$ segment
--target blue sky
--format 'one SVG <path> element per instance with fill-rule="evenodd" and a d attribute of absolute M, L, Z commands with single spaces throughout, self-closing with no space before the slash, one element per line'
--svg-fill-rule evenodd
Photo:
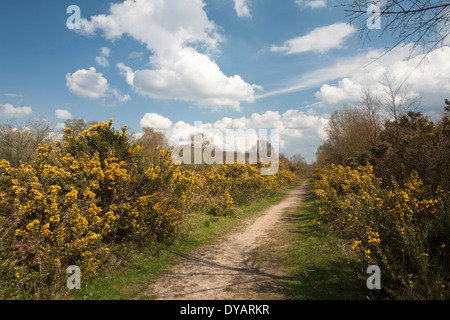
<path fill-rule="evenodd" d="M 169 139 L 174 128 L 191 130 L 195 121 L 200 121 L 210 128 L 279 128 L 281 137 L 281 151 L 289 156 L 300 152 L 309 162 L 314 160 L 316 149 L 323 141 L 327 120 L 334 109 L 357 102 L 363 87 L 379 93 L 379 80 L 387 72 L 398 82 L 409 76 L 405 90 L 406 97 L 423 96 L 422 112 L 438 113 L 450 89 L 450 48 L 446 46 L 433 51 L 424 64 L 410 75 L 421 55 L 420 50 L 408 61 L 411 45 L 406 44 L 367 67 L 393 41 L 389 33 L 380 38 L 381 30 L 370 30 L 371 41 L 362 44 L 357 27 L 347 24 L 348 18 L 337 0 L 119 0 L 115 1 L 65 0 L 30 1 L 2 0 L 0 7 L 0 121 L 25 121 L 30 118 L 44 116 L 59 129 L 67 118 L 104 121 L 114 118 L 116 128 L 126 125 L 138 134 L 146 124 L 164 132 Z M 65 12 L 70 5 L 77 5 L 81 10 L 81 30 L 68 30 L 66 22 L 71 15 Z"/>

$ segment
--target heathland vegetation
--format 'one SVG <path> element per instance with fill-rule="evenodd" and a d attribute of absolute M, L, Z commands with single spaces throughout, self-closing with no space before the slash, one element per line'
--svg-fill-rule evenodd
<path fill-rule="evenodd" d="M 83 282 L 94 278 L 108 265 L 121 259 L 124 248 L 156 246 L 174 236 L 189 214 L 200 211 L 213 216 L 233 215 L 238 207 L 274 194 L 287 184 L 293 182 L 296 173 L 309 166 L 297 156 L 292 163 L 281 155 L 279 170 L 275 175 L 260 175 L 261 164 L 244 164 L 228 163 L 212 165 L 187 165 L 173 161 L 170 149 L 162 134 L 148 127 L 138 140 L 128 136 L 126 126 L 117 131 L 113 126 L 113 121 L 87 124 L 82 120 L 67 121 L 62 139 L 52 139 L 51 131 L 44 120 L 19 129 L 9 125 L 3 125 L 0 135 L 1 162 L 0 167 L 0 299 L 44 299 L 63 298 L 67 293 L 66 280 L 68 276 L 65 269 L 72 265 L 80 266 Z"/>
<path fill-rule="evenodd" d="M 331 116 L 327 130 L 328 139 L 318 148 L 316 164 L 309 166 L 299 154 L 288 159 L 280 154 L 278 174 L 261 176 L 261 164 L 187 164 L 173 161 L 171 149 L 161 132 L 148 128 L 137 138 L 127 134 L 127 128 L 114 129 L 113 121 L 87 124 L 82 120 L 67 121 L 64 133 L 58 138 L 44 120 L 37 120 L 19 128 L 4 124 L 0 130 L 0 299 L 53 299 L 75 297 L 66 287 L 67 267 L 73 264 L 81 268 L 83 283 L 93 283 L 106 277 L 104 271 L 113 269 L 129 258 L 138 257 L 142 248 L 154 248 L 155 252 L 176 242 L 187 243 L 177 236 L 201 224 L 209 227 L 214 219 L 232 217 L 249 203 L 259 202 L 277 193 L 300 176 L 312 178 L 312 191 L 301 212 L 314 220 L 314 236 L 322 235 L 336 240 L 343 252 L 333 250 L 333 257 L 327 256 L 329 249 L 320 241 L 307 247 L 310 257 L 303 255 L 305 245 L 284 261 L 302 275 L 304 271 L 294 267 L 318 269 L 310 267 L 312 255 L 335 261 L 337 255 L 344 259 L 345 273 L 350 270 L 360 288 L 369 275 L 365 272 L 370 265 L 377 265 L 381 272 L 381 290 L 360 290 L 348 282 L 345 290 L 355 290 L 341 295 L 351 298 L 412 299 L 449 299 L 450 280 L 450 189 L 450 104 L 448 100 L 438 119 L 432 120 L 398 97 L 393 87 L 386 83 L 386 97 L 380 100 L 367 91 L 359 104 L 337 110 Z M 294 280 L 296 296 L 314 298 L 315 291 L 304 295 L 305 283 Z M 148 264 L 147 260 L 129 263 Z"/>
<path fill-rule="evenodd" d="M 395 90 L 387 90 L 386 99 L 377 99 L 368 92 L 357 106 L 347 107 L 332 114 L 328 128 L 328 140 L 319 148 L 317 166 L 314 177 L 314 193 L 318 203 L 318 215 L 314 222 L 347 240 L 348 246 L 354 257 L 348 261 L 361 278 L 369 276 L 365 272 L 369 265 L 377 265 L 381 271 L 381 290 L 371 290 L 369 294 L 378 298 L 401 299 L 448 299 L 450 295 L 450 155 L 450 103 L 446 99 L 446 105 L 438 120 L 433 121 L 397 96 Z"/>

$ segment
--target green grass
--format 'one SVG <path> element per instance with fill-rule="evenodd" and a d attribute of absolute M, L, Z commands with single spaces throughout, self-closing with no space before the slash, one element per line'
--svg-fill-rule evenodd
<path fill-rule="evenodd" d="M 149 283 L 162 275 L 165 271 L 176 263 L 176 258 L 190 253 L 199 246 L 209 244 L 222 235 L 239 226 L 243 218 L 248 217 L 259 212 L 265 208 L 280 201 L 294 185 L 290 185 L 274 195 L 266 199 L 256 201 L 246 206 L 241 207 L 235 215 L 222 217 L 212 216 L 202 212 L 197 212 L 187 215 L 182 225 L 174 237 L 170 240 L 155 246 L 142 248 L 131 245 L 126 245 L 121 248 L 122 253 L 114 255 L 113 261 L 109 261 L 108 266 L 96 278 L 83 282 L 82 288 L 73 292 L 73 299 L 88 299 L 121 300 L 132 299 L 141 295 L 147 288 Z M 115 256 L 123 256 L 123 259 Z"/>
<path fill-rule="evenodd" d="M 302 206 L 288 215 L 295 223 L 295 230 L 289 235 L 291 244 L 288 248 L 282 264 L 288 275 L 289 281 L 286 282 L 284 290 L 286 295 L 291 299 L 298 300 L 340 300 L 359 299 L 363 298 L 358 285 L 352 280 L 352 271 L 346 260 L 350 257 L 344 241 L 331 235 L 326 230 L 314 224 L 313 220 L 318 215 L 313 198 L 309 195 L 303 202 Z"/>

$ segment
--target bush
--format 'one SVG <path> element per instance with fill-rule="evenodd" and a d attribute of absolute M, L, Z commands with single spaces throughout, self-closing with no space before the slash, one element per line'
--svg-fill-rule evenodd
<path fill-rule="evenodd" d="M 184 215 L 194 210 L 203 209 L 214 215 L 229 215 L 235 212 L 236 206 L 248 203 L 251 199 L 270 195 L 295 178 L 293 174 L 281 167 L 276 176 L 261 176 L 258 165 L 241 165 L 233 164 L 211 167 L 199 174 L 175 164 L 171 157 L 171 150 L 156 148 L 151 160 L 138 144 L 130 143 L 124 126 L 120 132 L 114 129 L 111 121 L 92 125 L 87 131 L 75 132 L 69 128 L 65 130 L 64 141 L 51 145 L 41 145 L 37 148 L 35 160 L 15 167 L 5 160 L 0 161 L 0 292 L 0 298 L 50 298 L 61 297 L 65 291 L 66 268 L 71 265 L 80 266 L 83 280 L 94 277 L 110 257 L 112 249 L 120 250 L 122 243 L 153 245 L 166 239 L 173 235 L 182 222 Z"/>
<path fill-rule="evenodd" d="M 1 273 L 11 275 L 4 277 L 0 288 L 0 295 L 9 295 L 11 286 L 22 292 L 23 297 L 51 297 L 50 288 L 56 283 L 66 284 L 60 279 L 69 265 L 79 265 L 85 279 L 96 274 L 112 245 L 126 241 L 137 241 L 142 244 L 151 243 L 163 239 L 176 230 L 189 199 L 183 192 L 191 182 L 183 177 L 190 174 L 173 165 L 165 152 L 160 153 L 160 165 L 154 170 L 143 170 L 144 163 L 139 160 L 139 145 L 129 145 L 124 127 L 121 133 L 114 130 L 111 122 L 94 125 L 77 136 L 71 135 L 71 131 L 67 129 L 64 143 L 59 143 L 54 146 L 47 145 L 38 147 L 36 160 L 29 164 L 22 164 L 17 168 L 13 168 L 5 161 L 0 162 L 0 241 Z"/>
<path fill-rule="evenodd" d="M 412 173 L 408 181 L 402 186 L 394 182 L 387 188 L 382 187 L 381 180 L 374 176 L 370 165 L 353 169 L 334 165 L 330 167 L 324 167 L 316 171 L 314 192 L 320 201 L 319 216 L 316 223 L 330 225 L 335 231 L 351 240 L 352 248 L 360 262 L 357 266 L 377 265 L 381 268 L 385 292 L 389 297 L 397 298 L 440 299 L 449 298 L 449 279 L 450 252 L 449 247 L 450 236 L 448 232 L 450 225 L 450 198 L 448 193 L 439 188 L 434 192 L 422 183 L 416 172 Z"/>
<path fill-rule="evenodd" d="M 280 190 L 285 184 L 293 182 L 295 177 L 293 173 L 283 168 L 282 163 L 277 174 L 264 176 L 261 173 L 259 165 L 239 164 L 235 163 L 225 164 L 217 168 L 212 166 L 203 172 L 202 179 L 204 205 L 209 213 L 216 215 L 227 215 L 235 213 L 236 206 L 248 204 L 251 200 L 269 196 Z"/>

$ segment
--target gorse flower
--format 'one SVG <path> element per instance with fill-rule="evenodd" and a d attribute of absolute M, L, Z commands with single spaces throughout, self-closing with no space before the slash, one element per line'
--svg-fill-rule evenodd
<path fill-rule="evenodd" d="M 20 275 L 29 291 L 35 286 L 56 282 L 50 278 L 65 273 L 64 268 L 74 264 L 79 266 L 86 278 L 96 274 L 111 253 L 110 247 L 125 242 L 133 242 L 143 245 L 156 243 L 170 236 L 179 228 L 184 216 L 193 210 L 203 210 L 215 215 L 230 215 L 236 212 L 237 206 L 248 202 L 254 198 L 272 194 L 294 179 L 294 175 L 281 167 L 275 176 L 261 176 L 258 165 L 239 165 L 235 163 L 208 167 L 198 173 L 172 161 L 171 150 L 160 149 L 151 163 L 142 154 L 142 146 L 129 141 L 125 126 L 116 131 L 110 122 L 96 124 L 76 136 L 71 129 L 65 129 L 64 142 L 58 142 L 54 146 L 46 145 L 39 146 L 34 162 L 14 168 L 6 161 L 0 160 L 0 226 L 4 222 L 0 237 L 0 274 Z M 14 278 L 4 278 L 4 282 L 14 286 Z M 34 272 L 40 277 L 24 277 Z M 5 272 L 12 268 L 16 273 Z M 11 213 L 14 218 L 6 220 Z"/>
<path fill-rule="evenodd" d="M 374 176 L 372 166 L 368 165 L 354 169 L 347 167 L 331 165 L 317 169 L 314 176 L 315 180 L 313 191 L 320 203 L 316 224 L 328 225 L 341 235 L 352 240 L 351 249 L 363 264 L 375 264 L 390 272 L 383 275 L 390 278 L 385 281 L 391 285 L 391 290 L 397 285 L 401 287 L 404 283 L 414 282 L 414 295 L 426 295 L 432 286 L 439 287 L 443 280 L 448 281 L 448 268 L 450 256 L 446 244 L 449 239 L 448 235 L 450 198 L 448 193 L 443 192 L 440 188 L 433 192 L 422 183 L 416 172 L 412 172 L 409 179 L 401 186 L 394 181 L 391 187 L 384 187 L 381 180 Z M 415 275 L 414 281 L 407 277 L 413 274 Z"/>

